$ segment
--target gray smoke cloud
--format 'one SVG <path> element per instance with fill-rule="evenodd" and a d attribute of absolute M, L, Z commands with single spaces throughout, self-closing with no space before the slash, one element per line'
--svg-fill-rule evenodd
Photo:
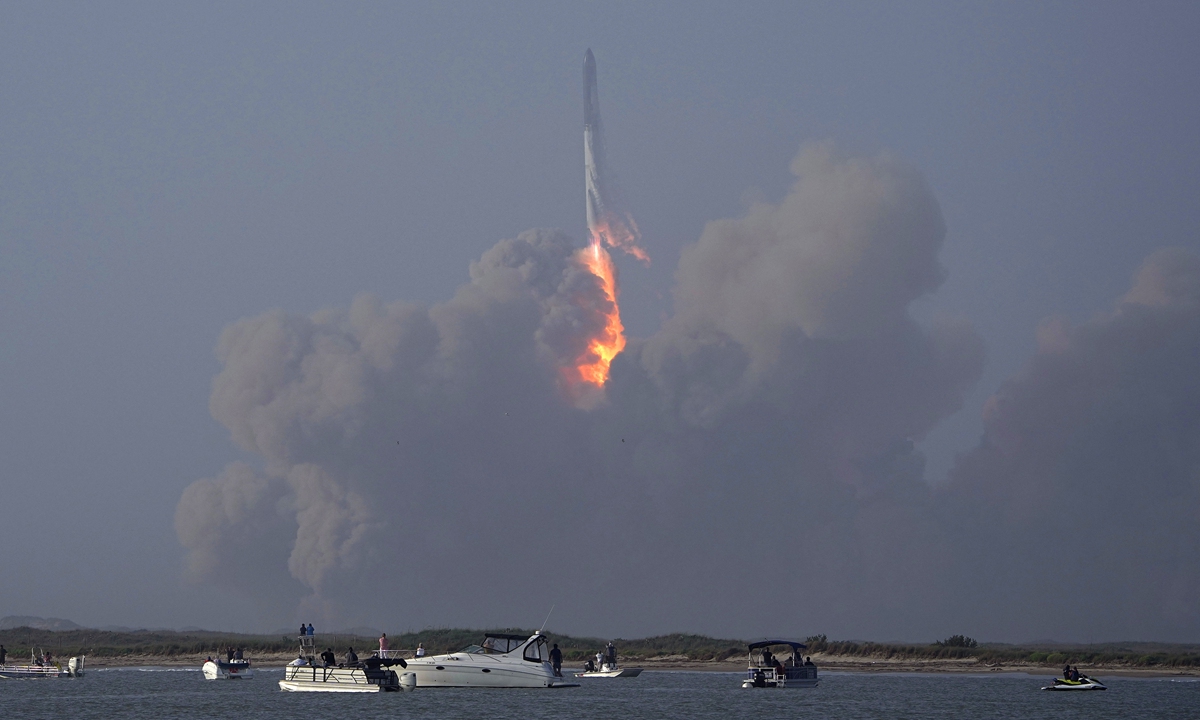
<path fill-rule="evenodd" d="M 1068 356 L 1085 365 L 1109 326 L 1126 328 L 1112 338 L 1143 385 L 1159 370 L 1184 384 L 1181 337 L 1196 273 L 1148 266 L 1114 316 L 1049 337 L 1026 373 L 1007 384 L 990 406 L 985 441 L 961 461 L 948 490 L 933 489 L 923 480 L 924 460 L 912 445 L 959 407 L 984 365 L 983 341 L 967 322 L 954 319 L 921 326 L 907 312 L 912 302 L 937 288 L 945 274 L 936 257 L 946 233 L 936 199 L 917 171 L 897 158 L 842 159 L 828 146 L 813 146 L 793 161 L 796 182 L 780 204 L 755 204 L 744 217 L 713 222 L 682 256 L 674 288 L 675 314 L 651 337 L 633 340 L 613 362 L 605 402 L 590 410 L 576 409 L 562 389 L 562 372 L 600 323 L 596 280 L 572 260 L 573 242 L 558 230 L 533 230 L 499 243 L 471 265 L 470 280 L 445 304 L 427 307 L 360 296 L 348 308 L 302 317 L 275 310 L 234 324 L 220 338 L 210 411 L 257 464 L 232 463 L 218 478 L 196 481 L 179 500 L 176 525 L 191 579 L 236 589 L 264 606 L 335 624 L 414 628 L 437 625 L 534 625 L 555 602 L 554 626 L 573 632 L 632 635 L 684 629 L 735 635 L 822 632 L 840 636 L 933 638 L 973 628 L 994 614 L 989 632 L 1014 632 L 1017 610 L 996 611 L 999 601 L 1046 607 L 1004 548 L 1027 548 L 1025 526 L 1074 514 L 1103 523 L 1107 516 L 1028 501 L 1025 475 L 995 469 L 990 454 L 1003 444 L 1008 469 L 1041 467 L 1057 456 L 1020 438 L 1042 438 L 1047 424 L 1095 422 L 1089 412 L 1053 419 L 1076 405 L 1039 399 L 1039 367 Z M 1119 497 L 1140 499 L 1139 522 L 1176 503 L 1146 498 L 1128 481 Z M 1110 433 L 1137 392 L 1134 386 L 1112 401 Z M 750 596 L 781 608 L 768 619 L 746 610 Z M 1196 462 L 1174 453 L 1177 491 Z M 1008 582 L 996 601 L 960 588 L 992 586 Z M 1192 542 L 1157 566 L 1183 568 Z M 1152 448 L 1169 417 L 1140 430 Z M 1195 575 L 1181 569 L 1177 595 L 1193 588 Z M 1157 352 L 1138 344 L 1147 332 L 1163 339 Z M 1165 628 L 1179 604 L 1154 610 Z M 1100 493 L 1087 502 L 1119 508 L 1117 500 Z M 1060 452 L 1081 436 L 1064 429 Z M 969 563 L 973 551 L 1001 568 Z M 997 546 L 976 540 L 983 527 Z M 1122 486 L 1111 469 L 1104 483 Z"/>
<path fill-rule="evenodd" d="M 1136 274 L 1131 290 L 1109 311 L 1075 327 L 1061 317 L 1048 318 L 1038 329 L 1038 351 L 1022 370 L 989 399 L 984 412 L 985 432 L 979 446 L 959 459 L 945 505 L 965 556 L 960 565 L 967 604 L 986 603 L 994 612 L 975 621 L 995 636 L 1146 638 L 1177 639 L 1196 636 L 1200 605 L 1200 374 L 1200 258 L 1182 249 L 1170 248 L 1153 253 Z"/>

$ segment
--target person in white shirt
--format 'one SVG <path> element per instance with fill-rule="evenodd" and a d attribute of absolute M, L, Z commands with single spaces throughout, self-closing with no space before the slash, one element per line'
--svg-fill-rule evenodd
<path fill-rule="evenodd" d="M 415 657 L 423 657 L 425 654 L 425 649 L 423 648 L 423 644 L 419 643 L 417 648 L 415 652 Z"/>
<path fill-rule="evenodd" d="M 294 660 L 289 664 L 292 666 L 303 666 L 307 664 L 305 657 L 301 654 Z"/>

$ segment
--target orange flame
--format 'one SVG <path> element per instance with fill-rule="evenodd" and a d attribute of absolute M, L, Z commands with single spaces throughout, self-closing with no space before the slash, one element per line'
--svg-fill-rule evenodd
<path fill-rule="evenodd" d="M 596 309 L 605 316 L 606 321 L 603 329 L 589 340 L 587 349 L 577 360 L 574 368 L 568 368 L 569 384 L 581 390 L 601 389 L 607 380 L 611 363 L 614 357 L 624 349 L 626 343 L 617 300 L 618 291 L 616 272 L 611 256 L 595 239 L 588 247 L 578 251 L 576 258 L 598 278 L 606 301 Z"/>

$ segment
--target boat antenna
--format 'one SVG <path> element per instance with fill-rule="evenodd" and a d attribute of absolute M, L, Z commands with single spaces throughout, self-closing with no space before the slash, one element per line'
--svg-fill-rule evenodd
<path fill-rule="evenodd" d="M 553 603 L 552 606 L 546 617 L 546 618 L 538 632 L 541 634 L 545 627 L 548 622 L 549 618 L 552 613 L 555 606 Z"/>

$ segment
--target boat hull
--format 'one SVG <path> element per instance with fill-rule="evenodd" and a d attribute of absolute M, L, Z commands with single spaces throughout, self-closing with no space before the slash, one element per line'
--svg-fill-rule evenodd
<path fill-rule="evenodd" d="M 762 687 L 769 688 L 809 688 L 818 686 L 818 680 L 814 679 L 803 679 L 805 680 L 788 681 L 784 683 L 780 683 L 769 679 Z M 742 688 L 749 688 L 760 687 L 755 685 L 752 680 L 743 680 Z"/>
<path fill-rule="evenodd" d="M 284 672 L 284 679 L 278 682 L 281 691 L 298 692 L 369 693 L 413 690 L 416 686 L 416 677 L 407 672 L 400 676 L 390 670 L 374 671 L 370 673 L 361 668 L 330 668 L 307 666 L 286 666 Z"/>
<path fill-rule="evenodd" d="M 576 677 L 583 678 L 606 678 L 629 677 L 636 677 L 643 672 L 643 668 L 621 668 L 616 670 L 575 673 Z"/>
<path fill-rule="evenodd" d="M 1106 690 L 1107 687 L 1097 681 L 1091 680 L 1084 682 L 1068 682 L 1060 680 L 1056 680 L 1055 684 L 1041 688 L 1044 690 L 1055 691 L 1083 691 Z"/>
<path fill-rule="evenodd" d="M 206 680 L 231 679 L 248 679 L 253 677 L 254 672 L 249 663 L 237 663 L 231 664 L 208 661 L 202 667 L 202 671 Z"/>
<path fill-rule="evenodd" d="M 819 678 L 816 666 L 793 666 L 779 671 L 774 669 L 750 668 L 748 674 L 742 685 L 743 688 L 810 688 L 818 686 Z M 763 672 L 762 684 L 756 684 L 755 679 L 756 672 Z"/>
<path fill-rule="evenodd" d="M 78 677 L 84 675 L 84 656 L 77 656 L 69 659 L 65 666 L 59 662 L 55 662 L 48 665 L 0 665 L 0 678 L 11 679 Z"/>
<path fill-rule="evenodd" d="M 415 674 L 417 687 L 478 687 L 501 688 L 542 688 L 576 686 L 561 677 L 555 676 L 547 663 L 531 663 L 491 656 L 462 653 L 457 655 L 441 656 L 408 660 L 408 671 Z"/>

